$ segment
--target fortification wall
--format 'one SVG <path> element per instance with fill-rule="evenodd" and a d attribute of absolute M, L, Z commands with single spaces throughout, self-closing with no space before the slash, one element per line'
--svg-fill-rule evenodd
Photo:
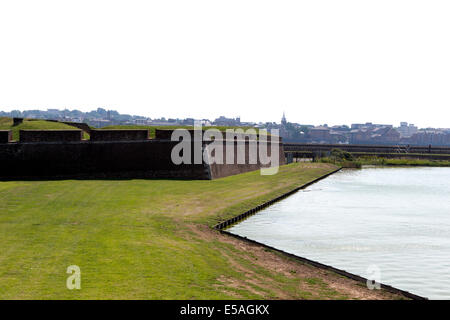
<path fill-rule="evenodd" d="M 172 132 L 175 130 L 167 130 L 155 129 L 155 139 L 159 139 L 170 140 L 171 138 Z"/>
<path fill-rule="evenodd" d="M 0 178 L 5 179 L 38 178 L 168 178 L 193 179 L 210 179 L 205 164 L 175 165 L 171 160 L 171 151 L 176 142 L 147 140 L 146 141 L 108 142 L 87 142 L 89 141 L 66 143 L 11 143 L 0 146 Z"/>
<path fill-rule="evenodd" d="M 10 132 L 1 133 L 0 138 L 6 141 L 0 147 L 0 179 L 15 179 L 98 178 L 169 178 L 192 179 L 213 179 L 260 169 L 263 165 L 258 157 L 256 163 L 250 164 L 249 151 L 250 146 L 255 146 L 258 151 L 259 143 L 253 140 L 249 141 L 231 141 L 234 155 L 234 164 L 226 164 L 227 149 L 224 140 L 219 140 L 214 143 L 221 143 L 224 148 L 223 160 L 224 164 L 216 164 L 209 165 L 204 161 L 198 164 L 194 163 L 194 147 L 198 142 L 191 141 L 191 163 L 178 165 L 174 164 L 171 158 L 172 148 L 180 142 L 163 139 L 146 139 L 148 135 L 148 130 L 104 130 L 91 130 L 91 140 L 81 140 L 82 130 L 20 130 L 20 143 L 10 142 Z M 238 143 L 242 142 L 245 146 L 245 163 L 238 163 Z M 283 146 L 279 145 L 278 152 L 280 165 L 284 164 L 284 155 Z M 200 145 L 203 150 L 211 145 L 211 141 L 203 141 Z M 270 157 L 270 141 L 268 152 Z M 96 132 L 102 132 L 96 136 Z M 119 141 L 125 138 L 129 140 Z"/>
<path fill-rule="evenodd" d="M 232 175 L 253 171 L 270 166 L 268 165 L 263 165 L 260 156 L 259 158 L 260 144 L 255 141 L 239 141 L 229 142 L 223 141 L 222 145 L 224 149 L 223 154 L 222 164 L 218 163 L 214 163 L 209 166 L 210 173 L 212 179 L 220 178 Z M 279 165 L 285 165 L 285 158 L 283 145 L 279 143 L 277 150 L 277 154 Z M 245 147 L 245 160 L 243 156 L 238 163 L 238 151 Z M 271 158 L 271 142 L 267 142 L 267 156 Z M 256 164 L 254 161 L 250 161 L 250 150 L 253 150 L 252 153 L 256 153 Z M 227 164 L 227 157 L 233 160 L 233 164 Z M 233 144 L 233 148 L 227 148 L 226 144 Z M 231 155 L 226 152 L 232 151 Z M 238 144 L 241 144 L 241 148 Z M 215 156 L 214 153 L 211 155 Z"/>
<path fill-rule="evenodd" d="M 230 137 L 231 138 L 237 140 L 258 140 L 260 135 L 256 134 L 247 134 L 243 133 L 235 132 L 232 134 L 224 132 L 221 132 L 222 136 L 221 135 L 221 139 L 226 139 Z M 173 132 L 177 129 L 156 129 L 155 132 L 155 138 L 158 139 L 166 139 L 170 140 Z M 182 129 L 189 132 L 192 139 L 194 136 L 194 130 L 192 129 Z M 269 141 L 272 137 L 273 136 L 267 136 L 267 137 Z M 281 137 L 273 137 L 274 138 L 278 138 L 280 142 L 281 141 Z M 203 135 L 206 130 L 202 130 L 202 135 Z M 230 128 L 231 130 L 235 130 L 234 128 Z"/>
<path fill-rule="evenodd" d="M 81 141 L 82 137 L 82 131 L 74 129 L 75 130 L 19 130 L 19 139 L 21 143 L 42 142 L 68 142 Z"/>
<path fill-rule="evenodd" d="M 148 140 L 149 136 L 149 131 L 147 130 L 136 129 L 116 130 L 103 130 L 91 130 L 90 135 L 90 141 L 129 141 L 144 140 Z"/>
<path fill-rule="evenodd" d="M 71 122 L 67 122 L 63 121 L 62 123 L 75 127 L 84 131 L 89 134 L 90 134 L 91 130 L 92 130 L 89 126 L 89 125 L 85 123 Z"/>
<path fill-rule="evenodd" d="M 0 143 L 9 143 L 11 141 L 12 137 L 12 132 L 9 130 L 0 130 Z"/>
<path fill-rule="evenodd" d="M 22 124 L 24 119 L 23 118 L 15 117 L 13 119 L 13 126 L 16 126 L 21 124 L 21 122 Z"/>

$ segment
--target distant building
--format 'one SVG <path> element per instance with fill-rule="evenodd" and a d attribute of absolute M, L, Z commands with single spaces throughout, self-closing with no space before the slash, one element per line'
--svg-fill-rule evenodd
<path fill-rule="evenodd" d="M 372 131 L 371 140 L 371 141 L 375 143 L 386 144 L 396 144 L 400 142 L 400 133 L 395 129 L 391 126 L 386 126 L 378 128 L 377 128 Z"/>
<path fill-rule="evenodd" d="M 433 129 L 421 129 L 410 137 L 404 139 L 404 143 L 415 145 L 428 145 L 449 146 L 450 144 L 450 131 L 445 130 Z"/>
<path fill-rule="evenodd" d="M 338 132 L 332 131 L 330 131 L 330 143 L 337 144 L 348 144 L 348 140 L 347 135 Z"/>
<path fill-rule="evenodd" d="M 358 144 L 365 143 L 370 140 L 371 132 L 369 129 L 353 129 L 350 132 L 349 142 L 352 144 Z M 353 124 L 352 127 L 353 128 Z"/>
<path fill-rule="evenodd" d="M 76 117 L 74 118 L 69 118 L 69 121 L 78 123 L 82 123 L 83 121 L 83 119 L 81 118 Z"/>
<path fill-rule="evenodd" d="M 351 128 L 352 130 L 361 129 L 365 127 L 366 128 L 372 126 L 372 123 L 369 122 L 365 124 L 351 124 Z"/>
<path fill-rule="evenodd" d="M 220 117 L 215 119 L 213 123 L 214 125 L 219 126 L 241 126 L 240 117 L 235 118 L 227 118 L 224 116 L 220 116 Z"/>
<path fill-rule="evenodd" d="M 86 122 L 91 126 L 98 128 L 101 128 L 107 126 L 112 125 L 112 124 L 110 120 L 100 119 L 93 119 Z"/>
<path fill-rule="evenodd" d="M 148 125 L 152 122 L 151 121 L 150 119 L 138 119 L 134 120 L 135 124 L 138 125 Z"/>
<path fill-rule="evenodd" d="M 212 124 L 209 119 L 204 119 L 200 120 L 203 126 L 212 126 Z"/>
<path fill-rule="evenodd" d="M 178 125 L 180 124 L 176 121 L 170 122 L 163 118 L 161 119 L 150 120 L 148 124 L 154 126 L 171 126 Z"/>
<path fill-rule="evenodd" d="M 410 137 L 416 133 L 418 132 L 418 127 L 414 126 L 414 124 L 409 124 L 409 126 L 407 122 L 401 122 L 400 125 L 401 126 L 395 129 L 401 134 L 399 135 L 403 138 L 406 137 Z"/>
<path fill-rule="evenodd" d="M 390 125 L 372 125 L 374 124 L 366 125 L 360 126 L 352 126 L 352 128 L 358 128 L 350 130 L 349 142 L 352 144 L 396 144 L 400 142 L 400 133 Z"/>
<path fill-rule="evenodd" d="M 334 125 L 336 126 L 332 126 L 331 129 L 333 132 L 337 132 L 345 134 L 346 133 L 350 132 L 350 128 L 346 125 Z"/>
<path fill-rule="evenodd" d="M 331 142 L 330 128 L 329 128 L 325 126 L 319 126 L 311 128 L 308 131 L 308 135 L 312 142 L 325 143 Z"/>

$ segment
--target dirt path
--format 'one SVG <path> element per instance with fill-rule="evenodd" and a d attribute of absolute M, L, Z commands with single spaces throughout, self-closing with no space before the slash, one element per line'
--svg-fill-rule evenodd
<path fill-rule="evenodd" d="M 297 261 L 259 245 L 250 243 L 234 238 L 203 225 L 190 225 L 189 229 L 195 234 L 196 238 L 206 241 L 218 241 L 232 246 L 235 250 L 222 250 L 231 268 L 246 276 L 241 278 L 219 277 L 220 287 L 224 292 L 230 292 L 230 288 L 247 290 L 260 296 L 264 299 L 367 299 L 375 300 L 382 299 L 404 299 L 403 296 L 391 293 L 385 290 L 370 290 L 362 283 L 316 267 Z M 285 286 L 279 279 L 280 275 L 284 276 L 294 289 L 287 291 Z M 266 292 L 271 292 L 270 296 Z"/>

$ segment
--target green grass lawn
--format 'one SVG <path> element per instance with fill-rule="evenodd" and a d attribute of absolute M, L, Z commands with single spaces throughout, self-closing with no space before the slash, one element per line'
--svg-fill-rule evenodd
<path fill-rule="evenodd" d="M 180 129 L 182 128 L 187 129 L 191 129 L 194 127 L 190 126 L 156 126 L 136 125 L 110 125 L 112 126 L 107 126 L 99 129 L 148 129 L 149 131 L 149 138 L 155 138 L 155 133 L 156 129 L 167 129 L 165 130 L 172 129 Z"/>
<path fill-rule="evenodd" d="M 100 129 L 149 129 L 149 138 L 155 138 L 155 133 L 156 129 L 164 130 L 183 129 L 193 129 L 193 126 L 183 126 L 179 125 L 175 126 L 156 126 L 136 125 L 114 125 L 110 126 L 107 126 Z M 203 126 L 202 128 L 203 130 L 212 129 L 217 129 L 221 131 L 224 131 L 228 129 L 243 129 L 241 130 L 253 129 L 259 132 L 259 130 L 252 127 L 248 127 L 226 126 Z"/>
<path fill-rule="evenodd" d="M 72 126 L 62 123 L 42 120 L 24 119 L 23 123 L 13 127 L 13 122 L 12 118 L 2 117 L 0 119 L 0 130 L 12 130 L 12 140 L 19 140 L 19 130 L 79 130 Z"/>
<path fill-rule="evenodd" d="M 335 164 L 344 168 L 360 168 L 364 165 L 385 166 L 416 166 L 439 167 L 450 167 L 450 160 L 421 159 L 405 158 L 406 156 L 398 155 L 399 158 L 387 158 L 375 156 L 369 157 L 356 157 L 350 161 L 341 161 L 334 159 L 330 157 L 323 157 L 316 160 L 316 162 L 327 163 L 331 163 Z M 407 157 L 414 157 L 414 155 L 408 154 Z M 442 155 L 442 157 L 447 157 L 447 155 Z"/>
<path fill-rule="evenodd" d="M 0 182 L 0 299 L 149 299 L 288 298 L 352 298 L 350 293 L 332 286 L 312 267 L 302 275 L 301 264 L 258 248 L 252 248 L 209 228 L 217 222 L 232 216 L 336 169 L 332 164 L 291 164 L 281 168 L 279 174 L 272 176 L 261 176 L 258 171 L 210 181 L 146 180 L 88 180 Z M 81 290 L 67 290 L 66 285 L 66 269 L 70 264 L 81 267 Z M 271 266 L 275 263 L 282 263 L 289 272 L 284 273 Z"/>
<path fill-rule="evenodd" d="M 441 167 L 446 167 L 450 166 L 450 161 L 446 160 L 419 159 L 391 159 L 380 157 L 361 157 L 356 160 L 363 165 L 369 165 L 392 166 L 420 166 Z"/>
<path fill-rule="evenodd" d="M 19 140 L 19 130 L 80 130 L 72 126 L 60 122 L 32 119 L 24 119 L 23 123 L 17 126 L 13 126 L 13 119 L 6 117 L 0 117 L 0 130 L 12 130 L 12 140 Z M 166 130 L 173 129 L 193 129 L 193 126 L 155 126 L 133 125 L 114 125 L 100 128 L 101 129 L 145 129 L 149 130 L 149 138 L 155 138 L 155 133 L 156 129 Z M 211 126 L 209 127 L 203 127 L 204 130 L 214 128 L 224 132 L 227 129 L 241 129 L 246 130 L 255 128 L 249 127 L 218 126 Z M 89 139 L 89 135 L 83 131 L 83 139 Z"/>

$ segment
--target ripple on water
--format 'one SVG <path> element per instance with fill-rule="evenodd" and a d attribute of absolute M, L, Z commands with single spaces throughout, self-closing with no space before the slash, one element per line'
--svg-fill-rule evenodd
<path fill-rule="evenodd" d="M 231 232 L 256 240 L 306 258 L 318 261 L 366 277 L 369 265 L 379 267 L 382 282 L 421 295 L 436 299 L 450 299 L 450 202 L 448 196 L 450 192 L 450 168 L 369 168 L 361 170 L 341 171 L 271 206 L 230 229 Z"/>

